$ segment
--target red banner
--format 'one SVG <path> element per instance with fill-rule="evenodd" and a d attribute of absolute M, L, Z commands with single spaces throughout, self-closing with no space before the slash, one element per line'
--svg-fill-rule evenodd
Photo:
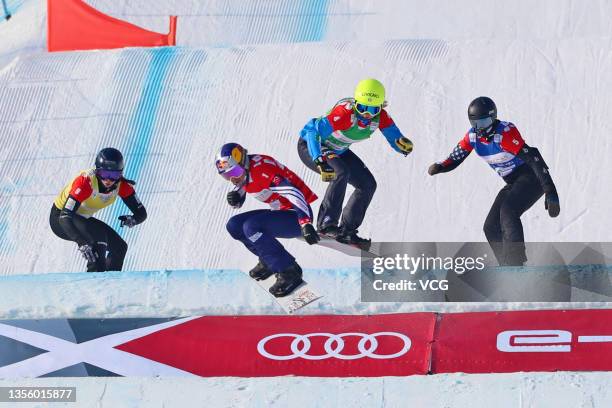
<path fill-rule="evenodd" d="M 462 372 L 477 373 L 534 371 L 571 371 L 612 370 L 612 310 L 544 310 L 538 311 L 497 312 L 442 314 L 436 333 L 436 340 L 432 358 L 432 372 L 437 373 Z"/>
<path fill-rule="evenodd" d="M 170 17 L 170 31 L 167 35 L 150 31 L 129 23 L 104 14 L 80 0 L 47 0 L 48 39 L 48 51 L 64 51 L 119 48 L 128 47 L 173 46 L 176 42 L 176 16 Z"/>
<path fill-rule="evenodd" d="M 11 320 L 0 321 L 0 357 L 0 378 L 32 378 L 43 376 L 121 375 L 126 376 L 182 376 L 186 375 L 264 377 L 290 375 L 327 377 L 367 377 L 459 372 L 480 373 L 535 371 L 612 371 L 612 310 L 545 310 L 531 311 L 442 314 L 428 313 L 394 314 L 364 316 L 340 315 L 304 316 L 218 316 L 171 319 L 68 319 L 29 321 L 27 325 L 14 324 Z M 71 330 L 75 341 L 66 339 L 66 328 Z"/>
<path fill-rule="evenodd" d="M 249 316 L 235 317 L 217 316 L 203 317 L 150 334 L 116 347 L 121 350 L 201 376 L 240 376 L 257 377 L 291 375 L 327 377 L 348 377 L 399 376 L 428 373 L 435 321 L 434 313 L 414 313 L 365 316 L 324 315 L 318 316 Z"/>

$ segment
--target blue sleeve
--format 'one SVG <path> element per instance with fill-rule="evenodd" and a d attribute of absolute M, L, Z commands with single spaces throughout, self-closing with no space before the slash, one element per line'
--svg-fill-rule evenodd
<path fill-rule="evenodd" d="M 300 134 L 301 138 L 307 141 L 308 150 L 313 160 L 321 156 L 321 139 L 324 139 L 330 135 L 334 131 L 329 121 L 326 117 L 321 118 L 313 118 L 305 125 Z"/>
<path fill-rule="evenodd" d="M 403 136 L 401 132 L 398 127 L 394 124 L 393 124 L 385 128 L 381 129 L 380 129 L 382 133 L 388 142 L 394 150 L 401 153 L 401 151 L 395 143 L 396 140 Z"/>

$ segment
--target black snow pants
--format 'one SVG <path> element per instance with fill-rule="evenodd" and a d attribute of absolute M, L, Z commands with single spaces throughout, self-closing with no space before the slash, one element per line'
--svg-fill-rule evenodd
<path fill-rule="evenodd" d="M 510 175 L 504 178 L 507 184 L 499 192 L 489 212 L 484 224 L 484 232 L 488 241 L 491 246 L 500 265 L 523 265 L 527 259 L 525 251 L 523 226 L 520 219 L 521 215 L 543 196 L 543 190 L 537 178 L 531 169 L 526 165 L 522 165 Z"/>
<path fill-rule="evenodd" d="M 355 231 L 362 223 L 367 209 L 375 192 L 377 185 L 373 175 L 359 157 L 348 149 L 345 153 L 326 161 L 335 170 L 336 179 L 329 183 L 319 209 L 316 226 L 320 229 L 332 225 L 337 225 L 342 214 L 340 225 L 345 232 Z M 320 173 L 308 151 L 307 142 L 300 138 L 298 145 L 298 154 L 303 163 L 313 171 Z M 355 189 L 343 210 L 342 208 L 347 186 L 348 183 Z"/>
<path fill-rule="evenodd" d="M 92 217 L 86 218 L 75 214 L 73 221 L 76 228 L 88 239 L 89 243 L 93 243 L 94 250 L 97 255 L 97 260 L 93 263 L 87 262 L 87 272 L 120 271 L 122 268 L 128 245 L 112 228 L 105 223 Z M 72 241 L 65 232 L 59 222 L 59 218 L 61 211 L 52 205 L 49 222 L 52 230 L 57 236 L 65 240 Z"/>

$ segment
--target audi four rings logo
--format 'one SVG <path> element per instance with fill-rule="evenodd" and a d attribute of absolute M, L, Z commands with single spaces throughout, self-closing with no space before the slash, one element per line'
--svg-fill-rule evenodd
<path fill-rule="evenodd" d="M 330 358 L 335 358 L 343 360 L 353 360 L 367 357 L 375 359 L 391 359 L 399 357 L 407 353 L 411 347 L 411 341 L 409 337 L 401 333 L 393 332 L 380 332 L 369 334 L 353 332 L 339 334 L 325 333 L 295 334 L 296 333 L 281 333 L 268 336 L 259 341 L 257 348 L 259 354 L 269 359 L 282 361 L 302 358 L 308 360 L 322 360 Z M 402 346 L 397 352 L 389 354 L 381 354 L 377 353 L 379 340 L 384 337 L 394 337 L 399 338 L 402 342 Z M 291 339 L 291 342 L 285 341 L 287 353 L 279 355 L 270 353 L 265 347 L 271 340 L 283 338 Z M 311 348 L 311 337 L 327 337 L 324 346 L 325 354 L 308 354 Z M 357 347 L 358 353 L 354 354 L 342 354 L 345 344 L 344 337 L 360 337 Z"/>

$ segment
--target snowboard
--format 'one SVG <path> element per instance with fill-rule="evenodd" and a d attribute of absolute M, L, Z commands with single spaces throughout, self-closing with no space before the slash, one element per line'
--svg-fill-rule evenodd
<path fill-rule="evenodd" d="M 350 256 L 359 257 L 379 257 L 378 249 L 378 244 L 373 243 L 367 251 L 363 249 L 357 245 L 347 244 L 336 241 L 334 237 L 319 233 L 320 241 L 316 245 L 332 249 L 343 253 Z M 298 237 L 299 240 L 305 242 L 304 237 Z"/>
<path fill-rule="evenodd" d="M 243 271 L 251 281 L 255 282 L 258 286 L 274 299 L 277 304 L 288 314 L 292 314 L 298 310 L 314 302 L 323 297 L 314 288 L 314 287 L 305 281 L 292 292 L 288 295 L 284 297 L 275 297 L 269 292 L 269 288 L 276 282 L 276 277 L 273 275 L 267 279 L 258 281 L 251 278 L 248 273 Z"/>

